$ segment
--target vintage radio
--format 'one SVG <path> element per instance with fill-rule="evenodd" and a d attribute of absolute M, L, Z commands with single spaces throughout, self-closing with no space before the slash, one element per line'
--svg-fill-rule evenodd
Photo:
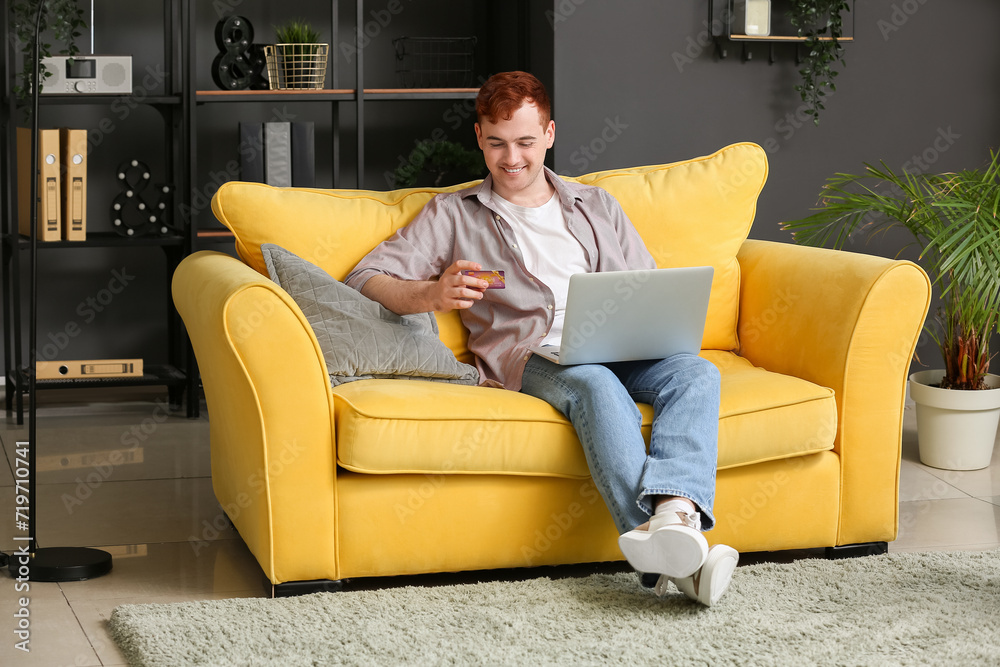
<path fill-rule="evenodd" d="M 76 56 L 58 56 L 43 58 L 41 62 L 53 76 L 43 79 L 42 94 L 111 94 L 126 95 L 132 93 L 132 57 L 128 55 L 80 55 Z"/>

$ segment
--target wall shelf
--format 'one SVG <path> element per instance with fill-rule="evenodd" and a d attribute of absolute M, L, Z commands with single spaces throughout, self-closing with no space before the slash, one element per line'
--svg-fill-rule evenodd
<path fill-rule="evenodd" d="M 728 39 L 735 41 L 762 42 L 762 43 L 773 42 L 798 43 L 805 43 L 806 37 L 775 35 L 762 36 L 756 35 L 748 35 L 733 33 L 728 35 Z M 842 37 L 837 41 L 844 42 L 850 42 L 854 41 L 854 37 Z M 821 37 L 819 41 L 831 41 L 832 38 Z"/>
<path fill-rule="evenodd" d="M 144 374 L 136 377 L 69 379 L 36 379 L 36 386 L 40 389 L 70 389 L 108 387 L 143 386 L 158 386 L 163 385 L 182 388 L 186 382 L 187 374 L 182 370 L 170 365 L 159 365 L 145 364 L 143 368 Z M 22 370 L 19 374 L 19 382 L 27 383 L 28 379 L 26 372 Z"/>
<path fill-rule="evenodd" d="M 39 251 L 51 249 L 111 247 L 153 247 L 184 246 L 185 237 L 178 235 L 131 237 L 122 236 L 113 232 L 89 232 L 85 241 L 60 241 L 38 242 Z M 16 244 L 23 249 L 29 249 L 30 241 L 27 237 L 19 236 Z"/>
<path fill-rule="evenodd" d="M 764 35 L 754 35 L 746 34 L 746 12 L 747 0 L 708 0 L 708 21 L 715 46 L 715 53 L 721 59 L 728 57 L 728 46 L 733 43 L 740 44 L 743 61 L 752 60 L 752 53 L 749 49 L 752 45 L 765 44 L 769 47 L 768 59 L 770 63 L 775 62 L 774 45 L 790 45 L 796 49 L 796 62 L 800 59 L 798 50 L 808 39 L 800 36 L 788 17 L 789 0 L 772 0 L 768 34 Z M 854 41 L 856 14 L 856 0 L 848 0 L 851 9 L 844 17 L 844 33 L 837 41 L 841 43 L 849 43 Z M 820 37 L 820 41 L 832 41 L 831 37 Z"/>
<path fill-rule="evenodd" d="M 453 89 L 439 88 L 394 88 L 390 89 L 364 89 L 364 96 L 371 101 L 388 100 L 447 100 L 474 99 L 478 94 L 478 88 L 457 88 Z"/>
<path fill-rule="evenodd" d="M 250 90 L 232 91 L 200 90 L 196 92 L 195 98 L 198 103 L 256 102 L 280 101 L 287 102 L 297 98 L 302 102 L 329 101 L 348 102 L 357 100 L 355 89 L 311 89 L 302 91 L 282 90 Z M 474 99 L 478 93 L 478 88 L 370 88 L 362 90 L 364 97 L 370 100 L 393 100 Z"/>
<path fill-rule="evenodd" d="M 296 101 L 315 102 L 319 101 L 334 102 L 343 102 L 355 100 L 356 91 L 352 89 L 318 89 L 297 91 L 289 90 L 239 90 L 235 91 L 221 90 L 200 90 L 195 93 L 196 102 L 203 103 L 267 102 L 274 101 L 288 102 L 295 98 L 302 98 Z"/>
<path fill-rule="evenodd" d="M 178 95 L 152 95 L 138 99 L 132 94 L 127 95 L 97 94 L 53 94 L 40 96 L 39 101 L 41 105 L 95 105 L 106 106 L 120 100 L 128 100 L 130 105 L 165 106 L 182 104 L 183 98 Z"/>

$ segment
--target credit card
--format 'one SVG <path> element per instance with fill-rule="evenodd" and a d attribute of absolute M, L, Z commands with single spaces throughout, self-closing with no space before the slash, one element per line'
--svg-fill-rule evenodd
<path fill-rule="evenodd" d="M 466 270 L 461 272 L 461 274 L 485 280 L 489 283 L 487 289 L 501 289 L 505 288 L 505 284 L 504 271 L 489 271 L 483 270 L 479 271 L 471 270 Z"/>

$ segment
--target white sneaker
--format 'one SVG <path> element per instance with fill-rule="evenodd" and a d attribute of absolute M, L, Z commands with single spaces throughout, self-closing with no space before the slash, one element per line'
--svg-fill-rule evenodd
<path fill-rule="evenodd" d="M 704 565 L 691 576 L 681 578 L 661 576 L 657 583 L 655 590 L 657 595 L 662 596 L 668 592 L 668 581 L 672 581 L 677 588 L 689 598 L 709 607 L 718 602 L 729 587 L 739 559 L 738 551 L 728 546 L 719 544 L 709 549 Z"/>
<path fill-rule="evenodd" d="M 707 542 L 700 530 L 700 513 L 668 512 L 652 516 L 647 530 L 632 530 L 619 536 L 619 547 L 631 566 L 641 573 L 655 573 L 672 577 L 687 577 L 699 570 L 705 561 L 709 550 Z"/>

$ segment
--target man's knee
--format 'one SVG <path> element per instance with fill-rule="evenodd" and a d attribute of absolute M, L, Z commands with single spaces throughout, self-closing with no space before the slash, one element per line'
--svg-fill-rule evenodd
<path fill-rule="evenodd" d="M 697 358 L 701 363 L 702 372 L 708 380 L 718 386 L 721 382 L 721 374 L 718 368 L 711 362 L 700 357 Z"/>
<path fill-rule="evenodd" d="M 567 383 L 579 391 L 585 392 L 590 391 L 605 391 L 612 388 L 617 389 L 622 387 L 621 380 L 612 370 L 603 365 L 597 364 L 582 364 L 584 365 L 569 366 L 565 367 L 565 373 L 561 376 Z"/>
<path fill-rule="evenodd" d="M 625 391 L 621 382 L 615 374 L 604 365 L 581 365 L 556 367 L 541 381 L 545 387 L 532 387 L 530 393 L 544 399 L 565 414 L 572 404 L 584 404 Z"/>
<path fill-rule="evenodd" d="M 701 383 L 714 387 L 719 387 L 721 383 L 721 374 L 718 368 L 711 362 L 699 356 L 693 355 L 687 355 L 683 361 L 683 365 L 682 372 L 689 377 L 690 381 Z"/>

